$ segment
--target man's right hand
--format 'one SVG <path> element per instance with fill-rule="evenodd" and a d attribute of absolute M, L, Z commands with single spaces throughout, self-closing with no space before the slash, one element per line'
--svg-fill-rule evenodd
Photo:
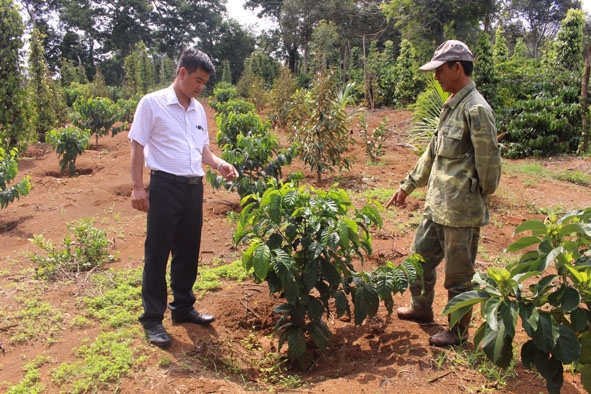
<path fill-rule="evenodd" d="M 139 188 L 133 188 L 131 196 L 132 208 L 145 212 L 147 212 L 149 208 L 149 203 L 147 194 L 145 189 L 143 187 Z"/>
<path fill-rule="evenodd" d="M 405 207 L 406 205 L 406 201 L 407 193 L 403 190 L 400 187 L 387 203 L 385 206 L 386 209 L 392 205 Z"/>

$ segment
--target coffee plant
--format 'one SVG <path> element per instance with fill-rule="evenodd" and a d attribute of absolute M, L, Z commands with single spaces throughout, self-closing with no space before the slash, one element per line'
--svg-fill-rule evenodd
<path fill-rule="evenodd" d="M 392 295 L 406 290 L 410 281 L 417 280 L 422 274 L 419 256 L 413 256 L 398 266 L 388 263 L 369 273 L 356 271 L 354 265 L 355 259 L 359 259 L 363 265 L 364 256 L 372 253 L 370 228 L 381 227 L 382 221 L 378 211 L 379 203 L 371 203 L 360 209 L 354 208 L 345 190 L 333 188 L 327 191 L 286 183 L 269 188 L 260 196 L 249 196 L 246 200 L 256 199 L 243 207 L 234 236 L 235 243 L 248 242 L 250 246 L 243 252 L 242 261 L 246 269 L 253 272 L 256 282 L 266 281 L 271 294 L 279 294 L 286 301 L 273 310 L 281 316 L 276 324 L 280 350 L 284 343 L 288 344 L 287 357 L 303 368 L 313 363 L 312 349 L 308 345 L 310 341 L 320 350 L 325 352 L 332 334 L 322 316 L 330 314 L 330 300 L 334 299 L 337 317 L 352 315 L 348 295 L 352 300 L 355 308 L 353 313 L 355 325 L 361 325 L 366 318 L 376 315 L 381 298 L 390 314 L 394 304 Z"/>
<path fill-rule="evenodd" d="M 294 155 L 294 147 L 281 149 L 277 138 L 269 132 L 270 124 L 262 121 L 260 117 L 254 112 L 254 106 L 247 101 L 235 99 L 217 105 L 221 112 L 216 113 L 216 122 L 219 130 L 216 138 L 218 145 L 222 151 L 222 159 L 234 165 L 240 176 L 236 181 L 226 182 L 221 176 L 211 169 L 207 170 L 206 179 L 215 189 L 223 186 L 228 190 L 235 190 L 241 198 L 256 193 L 262 194 L 267 188 L 267 184 L 270 180 L 279 181 L 282 177 L 282 167 L 290 164 Z M 290 175 L 290 179 L 299 177 L 297 173 Z"/>
<path fill-rule="evenodd" d="M 51 130 L 46 137 L 47 141 L 51 144 L 59 159 L 60 170 L 62 174 L 66 174 L 72 176 L 76 174 L 76 167 L 75 163 L 78 156 L 82 154 L 88 145 L 90 137 L 90 132 L 86 130 L 82 130 L 76 127 L 65 127 L 63 128 Z"/>
<path fill-rule="evenodd" d="M 517 324 L 519 319 L 529 339 L 521 348 L 521 359 L 524 366 L 538 371 L 546 380 L 547 388 L 550 394 L 559 393 L 563 383 L 564 365 L 573 365 L 581 374 L 582 383 L 586 391 L 591 393 L 591 208 L 569 212 L 561 218 L 550 217 L 543 221 L 537 220 L 526 221 L 516 228 L 515 234 L 530 232 L 530 236 L 524 236 L 508 247 L 507 252 L 526 251 L 517 262 L 508 265 L 504 268 L 490 267 L 486 273 L 476 273 L 474 279 L 477 289 L 453 297 L 443 312 L 450 315 L 452 327 L 474 304 L 479 304 L 484 321 L 474 336 L 475 345 L 481 347 L 488 358 L 500 367 L 507 367 L 512 359 Z"/>
<path fill-rule="evenodd" d="M 2 148 L 0 146 L 0 209 L 5 208 L 16 199 L 28 195 L 31 189 L 30 177 L 28 176 L 12 186 L 8 186 L 15 178 L 18 172 L 18 151 L 15 147 L 7 152 Z"/>
<path fill-rule="evenodd" d="M 92 136 L 94 133 L 96 140 L 96 144 L 98 147 L 98 140 L 99 136 L 108 135 L 110 131 L 112 136 L 114 136 L 123 129 L 120 127 L 114 127 L 115 123 L 121 119 L 123 115 L 118 105 L 108 98 L 104 97 L 92 97 L 87 99 L 81 98 L 74 102 L 73 107 L 74 109 L 73 122 L 77 127 L 90 131 Z"/>

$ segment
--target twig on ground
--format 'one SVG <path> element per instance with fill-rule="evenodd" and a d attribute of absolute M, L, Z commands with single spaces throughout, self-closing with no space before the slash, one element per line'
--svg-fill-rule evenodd
<path fill-rule="evenodd" d="M 449 372 L 444 373 L 429 380 L 428 379 L 428 383 L 432 383 L 452 373 L 452 371 L 447 371 Z"/>

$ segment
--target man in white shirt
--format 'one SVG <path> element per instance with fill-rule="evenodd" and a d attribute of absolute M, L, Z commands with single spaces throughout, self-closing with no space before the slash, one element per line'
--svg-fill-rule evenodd
<path fill-rule="evenodd" d="M 216 169 L 228 180 L 236 179 L 239 175 L 234 167 L 221 159 L 210 151 L 206 113 L 195 97 L 201 93 L 215 69 L 209 57 L 201 51 L 190 48 L 184 51 L 179 59 L 175 80 L 170 87 L 146 95 L 139 102 L 129 134 L 131 142 L 131 175 L 133 186 L 131 198 L 132 207 L 147 213 L 147 228 L 142 289 L 143 314 L 139 318 L 148 340 L 156 346 L 165 347 L 171 344 L 171 339 L 162 324 L 167 304 L 166 272 L 168 259 L 171 254 L 170 284 L 174 300 L 168 305 L 174 323 L 191 323 L 207 325 L 214 321 L 214 316 L 200 313 L 194 309 L 195 298 L 192 288 L 196 280 L 203 218 L 203 163 Z M 143 165 L 150 169 L 149 193 L 144 189 L 143 174 Z"/>

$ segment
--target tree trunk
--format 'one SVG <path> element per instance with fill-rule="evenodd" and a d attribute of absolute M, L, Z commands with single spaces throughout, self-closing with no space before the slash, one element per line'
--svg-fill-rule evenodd
<path fill-rule="evenodd" d="M 587 49 L 581 89 L 581 105 L 582 117 L 581 128 L 582 126 L 581 139 L 577 153 L 578 155 L 582 155 L 586 153 L 588 149 L 589 141 L 589 120 L 588 97 L 588 92 L 589 78 L 591 63 L 591 45 Z"/>

